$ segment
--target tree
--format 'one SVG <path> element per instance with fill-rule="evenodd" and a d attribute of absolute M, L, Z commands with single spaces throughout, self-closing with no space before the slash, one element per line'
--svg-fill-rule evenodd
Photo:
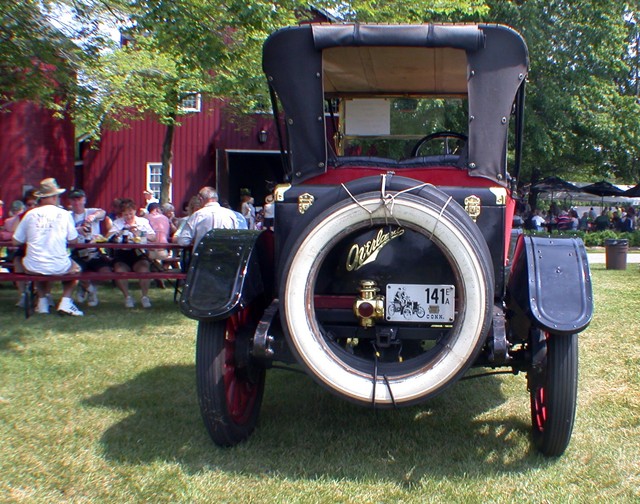
<path fill-rule="evenodd" d="M 66 107 L 65 97 L 73 97 L 77 88 L 75 77 L 78 62 L 84 57 L 84 53 L 61 32 L 47 21 L 47 10 L 36 0 L 25 0 L 21 2 L 0 2 L 0 80 L 0 108 L 5 108 L 10 102 L 26 99 L 36 101 L 56 110 L 62 110 Z"/>
<path fill-rule="evenodd" d="M 525 151 L 524 155 L 525 179 L 557 174 L 575 180 L 590 180 L 594 178 L 615 177 L 621 180 L 634 181 L 639 177 L 637 162 L 639 156 L 640 110 L 636 86 L 637 51 L 637 12 L 633 12 L 627 3 L 615 1 L 591 1 L 533 0 L 514 2 L 503 0 L 489 0 L 493 18 L 518 28 L 527 39 L 531 61 L 528 89 Z"/>
<path fill-rule="evenodd" d="M 222 97 L 241 111 L 254 110 L 265 105 L 267 95 L 260 63 L 262 41 L 276 28 L 297 23 L 309 5 L 301 0 L 270 1 L 218 0 L 29 0 L 1 3 L 0 100 L 32 99 L 59 110 L 71 102 L 78 129 L 98 139 L 104 128 L 119 128 L 128 120 L 150 114 L 167 126 L 162 156 L 167 188 L 173 133 L 180 124 L 182 99 L 197 91 L 208 97 Z M 487 19 L 512 25 L 523 33 L 530 47 L 531 65 L 528 90 L 523 179 L 555 173 L 575 180 L 608 177 L 634 182 L 640 178 L 639 146 L 640 132 L 640 67 L 638 10 L 629 3 L 606 0 L 548 0 L 426 1 L 358 0 L 350 2 L 327 0 L 314 4 L 346 20 L 382 22 L 474 21 Z M 107 20 L 124 31 L 131 43 L 123 47 L 114 47 L 102 30 Z"/>
<path fill-rule="evenodd" d="M 97 139 L 104 127 L 115 128 L 122 126 L 126 120 L 150 114 L 167 127 L 162 150 L 162 184 L 161 201 L 167 201 L 169 194 L 171 154 L 175 128 L 180 125 L 181 103 L 187 95 L 197 92 L 209 97 L 219 97 L 243 111 L 256 110 L 256 106 L 265 106 L 267 94 L 260 61 L 262 43 L 271 32 L 280 27 L 297 23 L 310 10 L 307 1 L 293 0 L 274 2 L 263 0 L 222 2 L 199 0 L 134 0 L 130 1 L 108 0 L 102 6 L 109 5 L 112 12 L 121 14 L 129 27 L 126 34 L 133 41 L 126 46 L 100 56 L 95 62 L 87 65 L 83 74 L 86 93 L 80 96 L 78 114 L 87 132 Z M 376 12 L 378 20 L 399 21 L 417 21 L 432 13 L 451 14 L 458 11 L 477 15 L 485 4 L 474 0 L 463 2 L 448 0 L 438 2 L 435 7 L 429 2 L 407 3 L 375 3 L 368 0 L 349 3 L 328 1 L 317 5 L 337 12 L 341 10 L 356 19 L 370 20 Z"/>
<path fill-rule="evenodd" d="M 31 99 L 58 110 L 71 104 L 78 130 L 97 140 L 105 128 L 121 128 L 130 120 L 150 115 L 167 127 L 162 149 L 163 179 L 161 200 L 167 200 L 173 135 L 180 122 L 182 100 L 195 92 L 211 97 L 223 98 L 242 112 L 266 105 L 266 88 L 261 70 L 261 47 L 265 38 L 278 27 L 295 24 L 309 12 L 308 1 L 234 0 L 222 2 L 218 0 L 26 0 L 0 4 L 0 39 L 4 43 L 0 56 L 0 97 L 1 101 Z M 362 21 L 397 22 L 418 22 L 441 18 L 468 19 L 486 12 L 484 0 L 450 0 L 406 2 L 370 0 L 343 1 L 326 0 L 313 4 L 346 19 Z M 130 43 L 116 48 L 104 33 L 105 23 L 122 29 Z"/>

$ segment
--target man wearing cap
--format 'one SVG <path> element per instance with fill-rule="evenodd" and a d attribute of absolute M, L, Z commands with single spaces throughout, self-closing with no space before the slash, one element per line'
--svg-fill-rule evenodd
<path fill-rule="evenodd" d="M 43 281 L 36 282 L 38 301 L 36 313 L 49 313 L 49 301 L 47 297 L 51 289 L 51 282 L 45 280 L 46 275 L 51 275 L 71 273 L 78 273 L 80 269 L 79 265 L 70 259 L 67 252 L 67 243 L 73 243 L 77 240 L 78 234 L 69 212 L 59 207 L 59 196 L 66 190 L 59 187 L 54 178 L 48 178 L 41 181 L 39 189 L 35 192 L 35 196 L 39 198 L 40 205 L 27 212 L 17 227 L 13 236 L 13 244 L 18 245 L 27 244 L 27 249 L 22 264 L 27 273 L 43 275 Z M 75 316 L 82 316 L 83 312 L 78 309 L 73 302 L 71 295 L 78 280 L 62 281 L 63 289 L 62 298 L 57 308 L 59 313 Z"/>
<path fill-rule="evenodd" d="M 148 213 L 148 208 L 150 204 L 155 203 L 159 203 L 159 200 L 155 197 L 153 192 L 147 189 L 142 192 L 143 194 L 144 202 L 142 207 L 138 211 L 138 216 L 146 216 Z"/>
<path fill-rule="evenodd" d="M 106 211 L 99 208 L 86 208 L 86 195 L 83 189 L 70 189 L 68 196 L 71 208 L 70 212 L 78 234 L 78 241 L 82 243 L 90 243 L 95 237 L 100 235 L 100 222 L 106 218 Z M 74 249 L 71 258 L 80 265 L 83 271 L 107 272 L 111 271 L 110 261 L 97 249 L 93 248 L 88 249 Z M 78 286 L 76 297 L 78 302 L 83 303 L 88 299 L 88 306 L 93 307 L 97 306 L 99 302 L 97 292 L 97 288 L 93 283 L 86 281 L 81 281 Z"/>

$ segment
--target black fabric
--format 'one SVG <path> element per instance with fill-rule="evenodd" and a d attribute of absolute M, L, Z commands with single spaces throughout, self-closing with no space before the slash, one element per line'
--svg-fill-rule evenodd
<path fill-rule="evenodd" d="M 468 51 L 474 51 L 482 47 L 484 43 L 484 35 L 477 25 L 365 25 L 360 24 L 328 25 L 324 24 L 312 26 L 315 47 L 320 50 L 332 47 L 343 46 L 394 46 L 417 47 L 448 47 L 462 49 Z"/>
<path fill-rule="evenodd" d="M 470 175 L 488 178 L 503 186 L 508 184 L 506 165 L 507 136 L 512 107 L 517 93 L 524 85 L 528 68 L 528 52 L 524 41 L 518 33 L 510 28 L 498 25 L 420 25 L 416 26 L 362 25 L 307 25 L 279 30 L 268 38 L 263 48 L 263 67 L 271 87 L 280 99 L 283 106 L 288 136 L 293 184 L 298 183 L 326 172 L 328 157 L 324 110 L 322 52 L 325 48 L 351 45 L 447 47 L 462 48 L 467 52 L 469 113 L 468 167 Z"/>

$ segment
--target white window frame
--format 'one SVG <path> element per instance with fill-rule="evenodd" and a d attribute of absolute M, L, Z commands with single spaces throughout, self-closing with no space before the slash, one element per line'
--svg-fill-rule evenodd
<path fill-rule="evenodd" d="M 181 100 L 180 107 L 180 111 L 186 113 L 193 113 L 201 111 L 201 94 L 196 92 L 189 94 Z"/>
<path fill-rule="evenodd" d="M 160 201 L 161 189 L 161 181 L 162 163 L 154 162 L 148 162 L 146 165 L 146 189 L 152 192 L 154 197 Z M 173 186 L 171 182 L 169 186 L 169 198 L 172 199 L 172 190 Z M 169 166 L 169 174 L 172 178 L 172 165 Z"/>

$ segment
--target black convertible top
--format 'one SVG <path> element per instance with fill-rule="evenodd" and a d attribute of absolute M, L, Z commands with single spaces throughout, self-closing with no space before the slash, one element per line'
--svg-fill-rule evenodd
<path fill-rule="evenodd" d="M 343 24 L 309 24 L 279 30 L 268 38 L 263 47 L 263 66 L 269 85 L 282 104 L 286 118 L 289 158 L 293 184 L 323 173 L 327 168 L 328 154 L 325 126 L 324 101 L 326 97 L 351 96 L 468 96 L 469 123 L 468 168 L 471 175 L 489 178 L 502 185 L 507 184 L 506 161 L 508 123 L 515 101 L 524 102 L 524 89 L 528 68 L 528 54 L 525 42 L 517 32 L 507 26 L 482 24 L 477 25 L 437 24 L 413 25 Z"/>

